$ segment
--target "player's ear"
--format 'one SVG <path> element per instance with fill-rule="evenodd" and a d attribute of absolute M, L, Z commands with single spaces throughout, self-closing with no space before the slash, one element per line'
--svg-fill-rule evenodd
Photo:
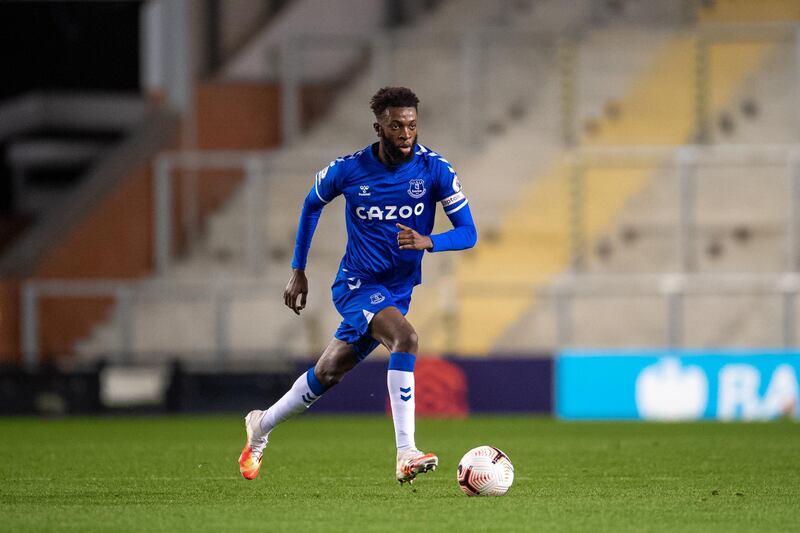
<path fill-rule="evenodd" d="M 374 122 L 376 123 L 373 123 L 373 127 L 377 135 L 380 136 L 380 132 L 381 128 L 380 124 L 378 122 Z"/>

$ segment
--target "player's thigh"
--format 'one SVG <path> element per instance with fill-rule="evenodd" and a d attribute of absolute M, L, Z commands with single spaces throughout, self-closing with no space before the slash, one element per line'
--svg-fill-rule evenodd
<path fill-rule="evenodd" d="M 339 339 L 333 338 L 323 352 L 316 364 L 315 368 L 318 378 L 324 379 L 327 376 L 334 378 L 340 378 L 358 364 L 358 358 L 353 346 Z"/>
<path fill-rule="evenodd" d="M 397 307 L 391 306 L 385 308 L 375 315 L 371 321 L 368 332 L 370 336 L 380 342 L 391 351 L 416 351 L 417 339 L 416 331 L 400 310 Z"/>

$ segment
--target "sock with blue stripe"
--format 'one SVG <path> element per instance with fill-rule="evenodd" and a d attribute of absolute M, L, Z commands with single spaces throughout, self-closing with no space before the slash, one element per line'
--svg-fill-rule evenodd
<path fill-rule="evenodd" d="M 390 356 L 387 377 L 387 382 L 396 437 L 396 443 L 398 451 L 402 451 L 415 448 L 415 387 L 414 374 L 415 356 L 409 353 L 399 352 L 392 352 Z"/>
<path fill-rule="evenodd" d="M 262 417 L 260 425 L 265 437 L 280 423 L 300 413 L 309 407 L 327 390 L 319 381 L 314 372 L 314 366 L 299 377 L 288 392 L 269 408 Z"/>

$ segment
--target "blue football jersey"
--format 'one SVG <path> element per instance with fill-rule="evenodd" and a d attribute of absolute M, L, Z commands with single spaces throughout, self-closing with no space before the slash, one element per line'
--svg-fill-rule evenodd
<path fill-rule="evenodd" d="M 439 154 L 417 143 L 414 148 L 414 158 L 392 169 L 381 163 L 370 145 L 349 156 L 336 159 L 316 174 L 313 190 L 319 201 L 325 205 L 341 194 L 345 199 L 345 214 L 348 242 L 340 268 L 361 278 L 389 286 L 414 285 L 421 283 L 421 263 L 424 252 L 415 250 L 400 250 L 397 243 L 397 222 L 414 229 L 422 235 L 429 235 L 433 229 L 437 202 L 441 202 L 448 216 L 463 208 L 468 203 L 456 173 L 451 164 Z"/>

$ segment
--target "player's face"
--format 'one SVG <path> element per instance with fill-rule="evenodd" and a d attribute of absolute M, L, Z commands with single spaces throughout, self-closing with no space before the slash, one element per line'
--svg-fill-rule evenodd
<path fill-rule="evenodd" d="M 387 163 L 394 164 L 400 163 L 410 160 L 413 156 L 413 148 L 417 138 L 417 113 L 415 107 L 389 107 L 384 112 L 379 121 L 375 126 L 381 141 L 381 152 Z"/>

